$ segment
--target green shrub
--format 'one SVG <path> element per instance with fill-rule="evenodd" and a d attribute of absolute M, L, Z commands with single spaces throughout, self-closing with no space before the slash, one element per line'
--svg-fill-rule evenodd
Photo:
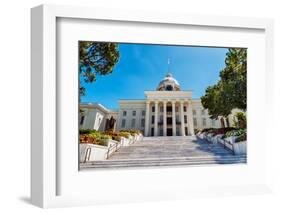
<path fill-rule="evenodd" d="M 239 136 L 237 137 L 239 138 L 236 138 L 235 142 L 246 141 L 247 139 L 247 133 L 246 132 L 244 133 Z"/>
<path fill-rule="evenodd" d="M 100 139 L 103 140 L 108 140 L 113 138 L 109 135 L 105 134 L 101 134 Z"/>
<path fill-rule="evenodd" d="M 129 138 L 131 134 L 128 132 L 123 132 L 125 131 L 119 133 L 120 137 L 122 137 Z"/>
<path fill-rule="evenodd" d="M 79 134 L 89 134 L 99 132 L 97 130 L 91 129 L 80 129 L 79 132 Z"/>
<path fill-rule="evenodd" d="M 246 114 L 242 112 L 237 112 L 236 114 L 237 122 L 235 122 L 235 125 L 239 128 L 246 128 L 247 126 L 247 121 Z"/>
<path fill-rule="evenodd" d="M 132 135 L 142 134 L 143 133 L 139 130 L 131 129 L 129 130 L 120 130 L 120 134 L 122 132 L 126 132 Z"/>
<path fill-rule="evenodd" d="M 112 139 L 116 141 L 120 141 L 119 142 L 121 141 L 120 133 L 118 132 L 109 131 L 105 131 L 104 134 L 110 136 L 111 138 Z"/>
<path fill-rule="evenodd" d="M 110 131 L 101 132 L 96 130 L 86 129 L 81 129 L 79 130 L 80 136 L 80 143 L 91 143 L 95 144 L 104 145 L 105 141 L 109 139 L 112 139 L 116 141 L 121 141 L 121 137 L 129 138 L 132 135 L 140 134 L 142 132 L 138 130 L 120 130 L 120 132 L 116 132 Z"/>
<path fill-rule="evenodd" d="M 246 129 L 236 129 L 238 130 L 233 130 L 226 132 L 225 137 L 228 138 L 226 137 L 236 136 L 240 136 L 244 134 L 246 134 Z"/>
<path fill-rule="evenodd" d="M 200 129 L 194 129 L 195 134 L 201 133 L 203 131 Z"/>

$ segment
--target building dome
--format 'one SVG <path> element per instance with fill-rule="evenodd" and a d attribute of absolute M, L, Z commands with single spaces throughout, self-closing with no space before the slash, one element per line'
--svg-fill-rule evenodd
<path fill-rule="evenodd" d="M 171 73 L 168 73 L 163 80 L 161 80 L 156 90 L 161 91 L 178 91 L 180 90 L 180 86 L 177 80 L 174 78 L 173 77 Z"/>

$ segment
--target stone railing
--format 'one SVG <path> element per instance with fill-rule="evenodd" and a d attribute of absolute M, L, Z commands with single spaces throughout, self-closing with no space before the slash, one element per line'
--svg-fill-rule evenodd
<path fill-rule="evenodd" d="M 134 143 L 138 141 L 142 140 L 143 136 L 141 134 L 137 135 L 128 137 L 130 138 L 121 137 L 120 143 L 119 141 L 117 141 L 109 139 L 103 142 L 107 145 L 106 146 L 93 144 L 87 143 L 80 143 L 80 163 L 84 163 L 90 161 L 106 160 L 107 159 L 115 152 L 119 150 L 122 146 L 129 146 Z"/>
<path fill-rule="evenodd" d="M 228 149 L 232 151 L 234 155 L 243 155 L 247 154 L 247 141 L 245 141 L 235 142 L 236 138 L 237 138 L 236 136 L 232 136 L 224 139 L 222 134 L 216 135 L 211 134 L 213 133 L 206 134 L 208 133 L 201 133 L 196 136 L 200 138 L 201 139 L 205 139 L 210 142 L 214 144 L 220 143 L 219 144 L 223 145 L 223 147 Z"/>

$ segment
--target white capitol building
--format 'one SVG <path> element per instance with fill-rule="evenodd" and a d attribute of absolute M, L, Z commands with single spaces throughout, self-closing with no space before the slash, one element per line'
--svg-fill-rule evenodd
<path fill-rule="evenodd" d="M 219 128 L 223 126 L 232 126 L 235 118 L 234 115 L 235 112 L 228 116 L 228 119 L 222 118 L 215 120 L 209 118 L 208 111 L 202 107 L 201 99 L 192 99 L 192 91 L 186 90 L 182 90 L 177 80 L 173 77 L 169 72 L 160 82 L 155 91 L 144 91 L 145 99 L 139 100 L 127 100 L 123 99 L 119 100 L 119 110 L 112 110 L 108 109 L 99 103 L 83 103 L 79 105 L 82 112 L 80 119 L 80 129 L 93 129 L 103 131 L 110 129 L 118 130 L 135 129 L 141 130 L 145 136 L 179 136 L 194 135 L 194 129 L 213 128 Z"/>

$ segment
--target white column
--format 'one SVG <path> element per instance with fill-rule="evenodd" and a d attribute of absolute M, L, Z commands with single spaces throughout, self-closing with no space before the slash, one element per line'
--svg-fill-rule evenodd
<path fill-rule="evenodd" d="M 150 104 L 148 100 L 146 103 L 145 121 L 145 136 L 149 136 L 149 110 L 150 110 L 149 106 Z"/>
<path fill-rule="evenodd" d="M 194 130 L 193 121 L 192 108 L 192 104 L 190 100 L 188 103 L 188 109 L 187 107 L 188 115 L 188 130 L 190 135 L 194 135 Z"/>
<path fill-rule="evenodd" d="M 181 135 L 184 136 L 185 136 L 185 128 L 184 117 L 183 102 L 182 100 L 180 103 L 180 112 L 181 116 L 180 114 L 181 118 Z"/>
<path fill-rule="evenodd" d="M 166 106 L 166 101 L 164 101 L 163 104 L 163 135 L 166 136 L 167 136 L 167 121 Z"/>
<path fill-rule="evenodd" d="M 172 126 L 173 136 L 176 136 L 176 120 L 175 107 L 175 103 L 176 102 L 172 101 Z"/>
<path fill-rule="evenodd" d="M 159 102 L 155 101 L 155 114 L 154 127 L 155 125 L 154 132 L 154 136 L 158 136 L 158 103 Z"/>

